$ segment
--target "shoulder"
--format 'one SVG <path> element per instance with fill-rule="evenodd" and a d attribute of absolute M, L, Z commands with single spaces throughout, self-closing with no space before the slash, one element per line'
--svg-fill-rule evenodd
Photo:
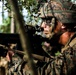
<path fill-rule="evenodd" d="M 68 51 L 69 49 L 76 50 L 76 37 L 75 37 L 67 44 L 69 45 L 65 46 L 61 49 L 61 53 L 65 52 L 63 51 Z"/>
<path fill-rule="evenodd" d="M 76 49 L 76 37 L 70 42 L 69 46 L 70 44 L 70 48 L 71 46 L 75 51 Z"/>

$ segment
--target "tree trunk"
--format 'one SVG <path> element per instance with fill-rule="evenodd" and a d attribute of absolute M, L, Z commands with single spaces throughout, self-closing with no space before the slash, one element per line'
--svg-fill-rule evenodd
<path fill-rule="evenodd" d="M 11 11 L 11 26 L 10 27 L 11 33 L 15 33 L 15 26 L 14 17 L 14 13 L 15 12 Z"/>
<path fill-rule="evenodd" d="M 4 0 L 2 0 L 2 24 L 4 21 Z"/>
<path fill-rule="evenodd" d="M 32 48 L 31 47 L 29 40 L 28 34 L 26 33 L 25 32 L 24 25 L 24 21 L 22 16 L 19 11 L 17 0 L 9 0 L 9 4 L 13 5 L 12 6 L 12 8 L 15 13 L 15 17 L 17 21 L 17 26 L 15 26 L 19 28 L 18 29 L 20 36 L 22 47 L 25 53 L 26 57 L 26 59 L 28 63 L 31 68 L 31 74 L 33 75 L 37 75 L 35 67 L 33 61 L 31 53 Z"/>

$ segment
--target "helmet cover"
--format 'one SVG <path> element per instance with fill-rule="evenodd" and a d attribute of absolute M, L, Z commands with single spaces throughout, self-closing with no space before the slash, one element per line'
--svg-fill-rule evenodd
<path fill-rule="evenodd" d="M 50 17 L 48 16 L 52 17 L 56 17 L 58 21 L 61 21 L 63 23 L 76 23 L 76 5 L 71 2 L 67 0 L 52 0 L 46 3 L 44 3 L 43 7 L 40 8 L 40 16 L 39 17 L 43 18 L 46 17 Z"/>

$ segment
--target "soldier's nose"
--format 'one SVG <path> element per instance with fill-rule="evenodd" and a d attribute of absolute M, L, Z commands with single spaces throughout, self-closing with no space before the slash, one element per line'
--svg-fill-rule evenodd
<path fill-rule="evenodd" d="M 47 27 L 46 26 L 46 23 L 44 21 L 41 26 L 43 28 Z"/>

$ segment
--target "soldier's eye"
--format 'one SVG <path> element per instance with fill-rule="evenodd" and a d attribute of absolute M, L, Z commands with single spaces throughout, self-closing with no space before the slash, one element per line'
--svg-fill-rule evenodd
<path fill-rule="evenodd" d="M 51 23 L 51 20 L 46 20 L 46 23 Z"/>

